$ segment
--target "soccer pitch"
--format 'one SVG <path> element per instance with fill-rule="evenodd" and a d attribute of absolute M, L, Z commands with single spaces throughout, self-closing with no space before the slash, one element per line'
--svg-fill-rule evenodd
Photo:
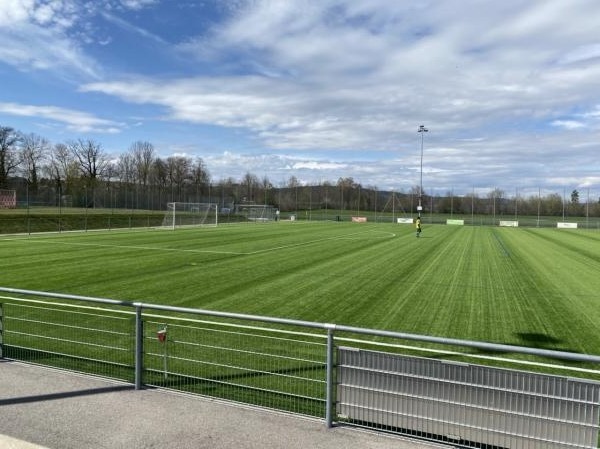
<path fill-rule="evenodd" d="M 385 224 L 279 222 L 170 230 L 92 232 L 0 237 L 1 286 L 171 305 L 331 323 L 418 334 L 529 346 L 600 355 L 600 233 L 594 231 L 499 227 L 425 226 L 422 238 L 415 238 L 413 226 Z"/>

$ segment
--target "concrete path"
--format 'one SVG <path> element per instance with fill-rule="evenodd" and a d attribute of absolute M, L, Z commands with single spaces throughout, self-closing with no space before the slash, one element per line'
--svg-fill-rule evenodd
<path fill-rule="evenodd" d="M 248 449 L 388 449 L 447 449 L 450 447 L 346 427 L 327 429 L 322 421 L 157 389 L 133 390 L 133 385 L 0 359 L 0 449 L 221 449 L 225 448 Z"/>

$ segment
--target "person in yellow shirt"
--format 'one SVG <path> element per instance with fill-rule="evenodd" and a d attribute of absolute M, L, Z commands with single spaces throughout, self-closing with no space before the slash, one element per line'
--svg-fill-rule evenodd
<path fill-rule="evenodd" d="M 416 229 L 416 237 L 419 238 L 422 230 L 421 225 L 421 218 L 419 217 L 418 216 L 415 223 Z"/>

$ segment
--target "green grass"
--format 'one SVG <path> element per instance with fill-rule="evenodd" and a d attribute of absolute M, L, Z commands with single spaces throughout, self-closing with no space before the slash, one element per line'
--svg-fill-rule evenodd
<path fill-rule="evenodd" d="M 0 269 L 2 286 L 298 319 L 405 332 L 600 354 L 600 338 L 596 324 L 600 321 L 599 293 L 600 289 L 600 233 L 594 231 L 482 227 L 426 226 L 423 237 L 417 240 L 410 226 L 386 224 L 316 223 L 281 223 L 163 231 L 124 232 L 118 231 L 0 238 Z"/>
<path fill-rule="evenodd" d="M 426 225 L 422 238 L 415 238 L 413 226 L 388 224 L 359 224 L 331 222 L 282 222 L 278 223 L 225 225 L 215 228 L 127 231 L 98 231 L 0 237 L 0 286 L 331 323 L 410 333 L 518 345 L 600 355 L 598 292 L 600 288 L 600 235 L 599 231 Z M 239 321 L 175 314 L 147 309 L 144 314 L 143 383 L 320 417 L 325 414 L 325 333 L 295 335 L 251 327 L 229 327 Z M 99 309 L 88 304 L 82 308 L 6 300 L 4 306 L 4 356 L 134 382 L 134 318 L 130 307 Z M 598 380 L 598 366 L 564 362 L 569 367 L 595 369 L 596 373 L 527 365 L 526 369 Z M 423 355 L 427 348 L 462 350 L 482 357 L 498 355 L 482 351 L 412 342 L 421 348 L 385 348 L 411 355 Z M 435 353 L 433 357 L 520 368 L 520 363 Z M 335 343 L 373 347 L 373 342 L 349 343 L 343 339 L 348 335 L 337 330 Z M 156 332 L 168 323 L 168 343 L 158 342 Z M 510 359 L 533 359 L 510 353 Z M 535 358 L 539 362 L 557 362 L 549 359 Z M 375 337 L 376 343 L 391 341 Z"/>
<path fill-rule="evenodd" d="M 124 209 L 93 209 L 61 208 L 37 207 L 28 209 L 0 209 L 0 234 L 24 234 L 46 232 L 60 232 L 80 230 L 103 229 L 125 229 L 161 226 L 164 218 L 164 212 Z"/>

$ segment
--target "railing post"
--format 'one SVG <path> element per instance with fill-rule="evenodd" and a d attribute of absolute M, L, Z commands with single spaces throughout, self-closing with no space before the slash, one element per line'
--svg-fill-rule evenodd
<path fill-rule="evenodd" d="M 333 418 L 335 406 L 335 397 L 334 390 L 335 386 L 334 381 L 334 334 L 335 324 L 326 324 L 327 332 L 327 338 L 326 381 L 326 408 L 325 419 L 327 428 L 331 428 L 333 425 Z"/>
<path fill-rule="evenodd" d="M 143 364 L 143 331 L 142 308 L 142 304 L 138 303 L 135 303 L 135 309 L 136 314 L 135 323 L 135 364 L 134 368 L 135 372 L 135 389 L 138 390 L 142 388 Z"/>
<path fill-rule="evenodd" d="M 0 303 L 0 359 L 4 358 L 3 357 L 3 305 L 4 304 Z"/>

